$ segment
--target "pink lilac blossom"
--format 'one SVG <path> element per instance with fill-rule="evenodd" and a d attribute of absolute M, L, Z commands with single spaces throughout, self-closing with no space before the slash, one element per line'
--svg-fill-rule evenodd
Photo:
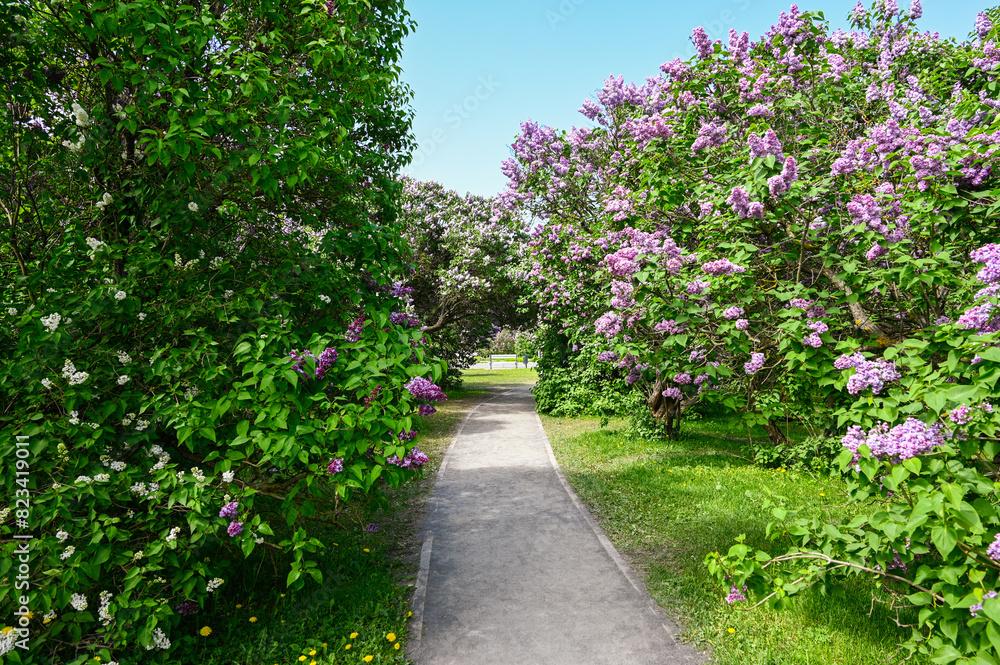
<path fill-rule="evenodd" d="M 234 537 L 241 534 L 243 530 L 243 522 L 233 522 L 229 524 L 227 531 L 230 537 Z"/>
<path fill-rule="evenodd" d="M 742 591 L 736 588 L 735 586 L 731 586 L 730 591 L 726 597 L 726 602 L 730 604 L 738 602 L 742 602 L 746 600 L 745 594 L 741 592 L 748 590 L 745 584 L 742 588 Z"/>
<path fill-rule="evenodd" d="M 403 386 L 418 400 L 432 402 L 448 400 L 442 391 L 441 388 L 425 378 L 421 377 L 414 377 L 412 380 Z"/>
<path fill-rule="evenodd" d="M 751 158 L 773 156 L 780 158 L 784 157 L 781 144 L 776 134 L 772 129 L 768 129 L 762 138 L 751 132 L 748 138 L 748 143 L 750 150 Z"/>
<path fill-rule="evenodd" d="M 802 342 L 804 346 L 816 348 L 823 346 L 823 342 L 818 333 L 814 332 L 803 338 Z"/>
<path fill-rule="evenodd" d="M 673 379 L 675 383 L 682 385 L 690 384 L 692 380 L 691 375 L 686 372 L 675 374 L 674 379 Z"/>
<path fill-rule="evenodd" d="M 671 335 L 683 333 L 686 327 L 684 324 L 678 324 L 672 319 L 670 320 L 662 320 L 654 326 L 654 331 L 666 333 Z"/>
<path fill-rule="evenodd" d="M 746 268 L 732 263 L 729 259 L 724 258 L 719 260 L 702 264 L 702 270 L 706 273 L 715 276 L 727 275 L 737 273 L 742 273 L 746 272 Z"/>
<path fill-rule="evenodd" d="M 722 314 L 722 317 L 729 320 L 738 319 L 744 314 L 744 308 L 737 306 L 732 306 L 725 309 Z"/>
<path fill-rule="evenodd" d="M 866 259 L 870 261 L 875 260 L 886 254 L 889 251 L 878 244 L 877 241 L 868 251 L 865 255 Z"/>
<path fill-rule="evenodd" d="M 992 21 L 987 14 L 980 12 L 975 19 L 974 30 L 981 39 L 985 39 L 993 29 Z"/>
<path fill-rule="evenodd" d="M 236 517 L 239 509 L 238 502 L 234 501 L 225 505 L 219 512 L 219 516 L 229 519 Z"/>
<path fill-rule="evenodd" d="M 328 466 L 326 472 L 331 475 L 341 472 L 343 469 L 343 458 L 330 458 Z"/>
<path fill-rule="evenodd" d="M 798 179 L 797 165 L 795 161 L 794 157 L 789 156 L 785 161 L 783 168 L 781 173 L 768 179 L 769 192 L 772 196 L 776 196 L 784 192 L 788 191 L 792 183 Z"/>
<path fill-rule="evenodd" d="M 735 324 L 736 329 L 742 331 L 746 331 L 749 327 L 749 321 L 746 319 L 738 319 Z"/>
<path fill-rule="evenodd" d="M 686 285 L 686 290 L 688 294 L 695 295 L 701 295 L 709 288 L 710 282 L 696 279 Z"/>
<path fill-rule="evenodd" d="M 608 338 L 612 337 L 622 331 L 622 322 L 618 315 L 613 312 L 608 312 L 597 319 L 595 323 L 595 332 L 603 335 Z"/>
<path fill-rule="evenodd" d="M 747 375 L 755 375 L 759 370 L 763 368 L 765 360 L 765 354 L 757 352 L 751 353 L 751 360 L 744 364 L 744 370 Z"/>
<path fill-rule="evenodd" d="M 691 147 L 693 153 L 705 148 L 716 147 L 723 145 L 728 141 L 727 128 L 724 124 L 718 124 L 710 122 L 703 125 L 699 131 L 698 137 L 694 142 Z"/>
<path fill-rule="evenodd" d="M 987 555 L 994 560 L 1000 561 L 1000 532 L 995 537 L 993 542 L 989 547 L 987 551 Z"/>
<path fill-rule="evenodd" d="M 662 396 L 678 400 L 681 399 L 682 395 L 681 390 L 676 387 L 670 387 L 662 392 Z"/>
<path fill-rule="evenodd" d="M 979 611 L 983 610 L 983 603 L 981 602 L 972 605 L 969 609 L 971 616 L 976 617 Z M 983 600 L 994 598 L 998 597 L 998 592 L 994 590 L 988 590 L 983 595 Z"/>
<path fill-rule="evenodd" d="M 436 409 L 433 405 L 429 404 L 421 404 L 418 408 L 418 413 L 420 417 L 426 417 L 436 413 Z"/>
<path fill-rule="evenodd" d="M 971 421 L 972 417 L 972 410 L 967 405 L 963 404 L 949 412 L 948 416 L 951 421 L 958 425 L 964 425 Z"/>
<path fill-rule="evenodd" d="M 348 327 L 347 331 L 344 336 L 348 342 L 355 342 L 360 341 L 364 324 L 364 317 L 357 317 Z"/>
<path fill-rule="evenodd" d="M 852 355 L 846 354 L 837 359 L 834 364 L 835 368 L 843 370 L 851 367 L 855 368 L 855 373 L 849 377 L 847 384 L 848 393 L 854 395 L 870 387 L 874 395 L 878 395 L 884 387 L 885 383 L 897 380 L 902 376 L 893 363 L 881 358 L 869 362 L 859 352 Z"/>
<path fill-rule="evenodd" d="M 598 362 L 613 362 L 617 361 L 617 354 L 612 351 L 606 351 L 599 354 L 597 358 Z"/>
<path fill-rule="evenodd" d="M 829 326 L 825 322 L 821 321 L 807 321 L 807 326 L 812 330 L 817 333 L 822 334 L 829 330 Z"/>

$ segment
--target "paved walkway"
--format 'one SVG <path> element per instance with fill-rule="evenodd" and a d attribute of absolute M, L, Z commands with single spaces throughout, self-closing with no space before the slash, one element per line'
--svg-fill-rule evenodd
<path fill-rule="evenodd" d="M 495 360 L 491 367 L 489 362 L 481 362 L 473 364 L 469 369 L 524 369 L 525 367 L 524 362 L 502 361 Z M 537 367 L 537 363 L 533 361 L 529 361 L 528 368 L 532 368 Z"/>
<path fill-rule="evenodd" d="M 706 662 L 704 655 L 671 637 L 677 631 L 650 597 L 568 486 L 557 465 L 526 386 L 520 386 L 481 403 L 464 421 L 440 468 L 427 519 L 407 654 L 419 665 L 497 665 L 690 664 Z"/>

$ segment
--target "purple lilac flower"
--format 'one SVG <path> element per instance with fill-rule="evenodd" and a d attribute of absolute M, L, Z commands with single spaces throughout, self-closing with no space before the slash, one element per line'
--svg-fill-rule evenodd
<path fill-rule="evenodd" d="M 430 381 L 422 377 L 414 377 L 412 380 L 403 386 L 410 392 L 412 396 L 419 400 L 429 402 L 443 401 L 447 399 L 446 395 L 442 392 L 441 388 Z"/>
<path fill-rule="evenodd" d="M 951 421 L 958 425 L 964 425 L 971 421 L 972 415 L 972 410 L 967 405 L 963 404 L 949 412 L 948 416 Z"/>
<path fill-rule="evenodd" d="M 701 386 L 701 385 L 707 383 L 705 382 L 710 382 L 710 378 L 708 374 L 703 373 L 694 378 L 693 384 Z"/>
<path fill-rule="evenodd" d="M 690 352 L 689 357 L 689 362 L 696 362 L 700 361 L 704 359 L 706 353 L 704 349 L 700 348 L 696 348 Z"/>
<path fill-rule="evenodd" d="M 345 339 L 349 342 L 355 342 L 360 341 L 364 324 L 364 316 L 356 318 L 349 326 L 345 335 Z"/>
<path fill-rule="evenodd" d="M 995 537 L 994 542 L 988 547 L 987 554 L 991 559 L 1000 561 L 1000 532 Z"/>
<path fill-rule="evenodd" d="M 613 362 L 617 361 L 617 354 L 613 351 L 606 351 L 599 354 L 597 358 L 598 362 Z"/>
<path fill-rule="evenodd" d="M 227 530 L 230 537 L 234 537 L 241 534 L 243 530 L 243 522 L 231 522 Z"/>
<path fill-rule="evenodd" d="M 672 319 L 670 320 L 662 320 L 654 326 L 654 332 L 663 332 L 669 334 L 679 334 L 683 332 L 686 327 L 682 324 L 678 324 Z"/>
<path fill-rule="evenodd" d="M 808 335 L 804 337 L 802 341 L 803 345 L 811 347 L 816 348 L 823 346 L 823 342 L 818 333 L 813 332 Z"/>
<path fill-rule="evenodd" d="M 364 527 L 364 531 L 368 533 L 375 533 L 379 530 L 379 526 L 373 523 L 369 523 Z"/>
<path fill-rule="evenodd" d="M 433 405 L 427 404 L 421 404 L 418 408 L 418 413 L 420 417 L 426 417 L 436 413 L 436 409 Z"/>
<path fill-rule="evenodd" d="M 742 331 L 746 331 L 749 327 L 749 321 L 746 319 L 738 319 L 735 324 L 736 329 Z"/>
<path fill-rule="evenodd" d="M 983 610 L 983 603 L 981 602 L 970 606 L 970 612 L 973 617 L 977 616 L 978 611 Z M 983 600 L 994 598 L 998 597 L 998 592 L 994 590 L 988 590 L 983 595 Z"/>
<path fill-rule="evenodd" d="M 812 330 L 819 334 L 823 334 L 829 330 L 829 326 L 825 322 L 821 321 L 807 321 L 807 326 Z"/>
<path fill-rule="evenodd" d="M 975 31 L 981 39 L 985 39 L 993 29 L 991 19 L 984 13 L 978 13 L 975 21 L 974 28 Z"/>
<path fill-rule="evenodd" d="M 776 196 L 786 191 L 788 191 L 792 183 L 798 179 L 797 166 L 795 158 L 790 156 L 786 158 L 781 173 L 768 179 L 769 192 L 772 196 Z"/>
<path fill-rule="evenodd" d="M 198 604 L 191 601 L 184 601 L 173 607 L 178 614 L 184 616 L 188 616 L 196 614 L 201 610 Z"/>
<path fill-rule="evenodd" d="M 877 241 L 866 253 L 865 256 L 867 260 L 872 261 L 876 260 L 887 253 L 889 251 L 887 249 L 882 247 Z"/>
<path fill-rule="evenodd" d="M 878 424 L 866 433 L 857 425 L 849 427 L 847 434 L 842 439 L 842 445 L 855 453 L 855 462 L 858 458 L 858 450 L 862 444 L 866 444 L 874 457 L 887 459 L 896 462 L 911 458 L 931 451 L 934 447 L 943 443 L 945 438 L 945 429 L 938 423 L 928 425 L 912 417 L 901 424 L 891 428 L 884 422 Z"/>
<path fill-rule="evenodd" d="M 808 308 L 812 305 L 814 301 L 802 299 L 803 298 L 795 298 L 789 301 L 789 307 L 792 307 L 804 309 Z"/>
<path fill-rule="evenodd" d="M 641 372 L 637 366 L 632 368 L 627 376 L 626 375 L 625 381 L 627 385 L 632 385 L 636 383 L 641 377 Z"/>
<path fill-rule="evenodd" d="M 704 148 L 721 146 L 727 142 L 727 127 L 723 124 L 718 125 L 712 122 L 703 125 L 699 131 L 698 137 L 691 146 L 692 153 Z"/>
<path fill-rule="evenodd" d="M 714 49 L 712 41 L 708 36 L 704 28 L 699 26 L 692 31 L 691 39 L 697 50 L 699 58 L 703 60 L 708 59 L 713 53 Z"/>
<path fill-rule="evenodd" d="M 759 370 L 763 368 L 765 360 L 765 354 L 757 352 L 751 353 L 751 360 L 744 364 L 745 373 L 748 375 L 755 375 Z"/>
<path fill-rule="evenodd" d="M 700 295 L 709 288 L 710 282 L 696 279 L 686 285 L 686 290 L 688 294 L 695 295 Z"/>
<path fill-rule="evenodd" d="M 735 273 L 742 273 L 746 271 L 746 268 L 732 263 L 729 259 L 724 258 L 716 261 L 706 263 L 702 265 L 702 270 L 708 274 L 715 276 L 727 275 Z"/>
<path fill-rule="evenodd" d="M 416 431 L 412 429 L 408 431 L 402 431 L 398 433 L 397 437 L 401 442 L 408 441 L 412 440 L 416 435 Z"/>
<path fill-rule="evenodd" d="M 331 475 L 339 473 L 343 470 L 343 458 L 330 458 L 329 464 L 327 468 L 327 473 Z"/>
<path fill-rule="evenodd" d="M 675 374 L 674 379 L 673 379 L 675 383 L 682 385 L 690 384 L 692 380 L 691 375 L 686 372 Z"/>
<path fill-rule="evenodd" d="M 912 0 L 910 7 L 909 13 L 909 17 L 914 20 L 922 18 L 922 8 L 920 0 Z"/>
<path fill-rule="evenodd" d="M 387 463 L 407 469 L 414 468 L 421 468 L 429 459 L 427 455 L 423 453 L 415 445 L 411 450 L 401 461 L 395 454 L 386 459 Z"/>
<path fill-rule="evenodd" d="M 414 327 L 419 325 L 419 320 L 416 318 L 402 312 L 394 312 L 390 314 L 389 320 L 391 324 L 407 327 Z"/>
<path fill-rule="evenodd" d="M 219 516 L 225 518 L 230 519 L 235 518 L 238 513 L 239 507 L 238 502 L 234 501 L 223 506 L 219 513 Z"/>
<path fill-rule="evenodd" d="M 670 387 L 662 392 L 662 396 L 673 399 L 679 400 L 682 396 L 681 390 L 677 387 Z"/>
<path fill-rule="evenodd" d="M 856 371 L 848 380 L 847 387 L 849 394 L 856 394 L 870 387 L 875 395 L 879 394 L 883 388 L 886 382 L 895 381 L 902 377 L 894 363 L 879 358 L 874 361 L 869 361 L 860 353 L 851 354 L 844 354 L 834 362 L 835 368 L 842 370 L 853 367 Z"/>
<path fill-rule="evenodd" d="M 726 602 L 730 604 L 747 600 L 745 596 L 742 592 L 747 590 L 745 584 L 740 591 L 735 586 L 731 586 L 729 594 L 726 597 Z"/>
<path fill-rule="evenodd" d="M 595 325 L 595 333 L 602 334 L 608 338 L 612 337 L 622 331 L 622 323 L 618 315 L 613 312 L 607 312 L 596 320 Z"/>

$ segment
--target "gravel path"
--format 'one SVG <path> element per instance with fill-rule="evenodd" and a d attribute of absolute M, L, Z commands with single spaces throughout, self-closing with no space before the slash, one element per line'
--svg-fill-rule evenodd
<path fill-rule="evenodd" d="M 704 654 L 672 638 L 677 629 L 651 600 L 641 584 L 570 489 L 556 463 L 526 385 L 495 396 L 476 407 L 463 422 L 439 470 L 423 533 L 424 539 L 407 654 L 419 665 L 488 665 L 690 664 L 707 662 Z"/>

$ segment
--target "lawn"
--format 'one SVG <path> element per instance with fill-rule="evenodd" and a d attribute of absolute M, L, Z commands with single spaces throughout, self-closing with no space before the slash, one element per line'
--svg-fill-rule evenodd
<path fill-rule="evenodd" d="M 749 546 L 766 548 L 765 527 L 772 517 L 762 504 L 773 495 L 785 497 L 789 506 L 801 507 L 805 514 L 824 514 L 837 521 L 847 514 L 842 486 L 837 480 L 780 469 L 766 469 L 749 463 L 739 428 L 720 418 L 685 422 L 686 434 L 676 442 L 648 441 L 625 435 L 625 422 L 613 420 L 602 431 L 598 419 L 541 417 L 556 456 L 571 485 L 601 523 L 609 537 L 643 577 L 653 598 L 683 626 L 682 638 L 710 652 L 719 665 L 874 665 L 900 661 L 895 647 L 908 636 L 908 630 L 898 628 L 879 603 L 872 603 L 873 584 L 860 579 L 836 599 L 811 591 L 796 600 L 791 610 L 776 612 L 763 608 L 744 612 L 731 607 L 701 562 L 708 552 L 728 549 L 738 535 L 746 534 Z"/>

